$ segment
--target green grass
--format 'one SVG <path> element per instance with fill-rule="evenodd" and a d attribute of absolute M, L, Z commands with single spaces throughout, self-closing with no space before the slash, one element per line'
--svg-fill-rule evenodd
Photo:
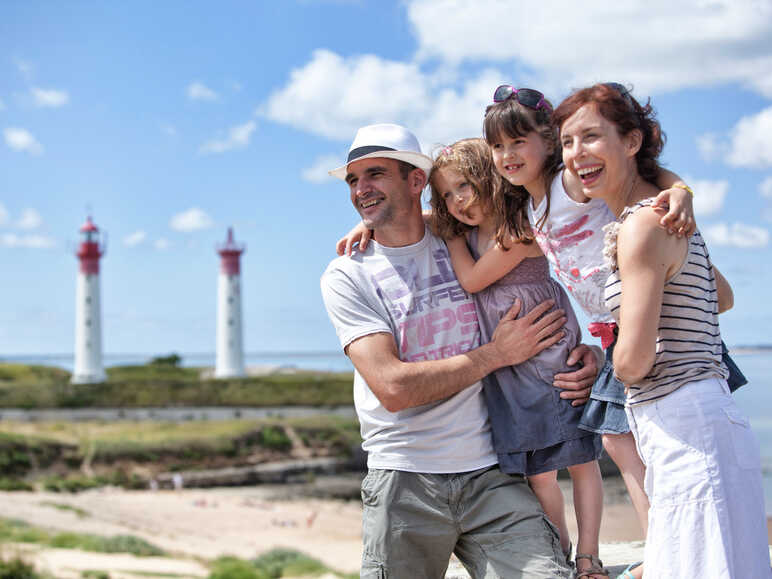
<path fill-rule="evenodd" d="M 290 439 L 284 434 L 283 425 L 292 426 L 308 445 L 336 446 L 344 450 L 360 442 L 357 420 L 334 416 L 316 416 L 292 419 L 243 420 L 168 422 L 147 421 L 139 422 L 118 421 L 114 422 L 24 422 L 0 421 L 0 455 L 1 459 L 4 437 L 18 444 L 22 443 L 77 446 L 77 457 L 81 458 L 91 451 L 95 462 L 101 460 L 134 459 L 140 461 L 152 461 L 164 454 L 174 454 L 194 460 L 203 456 L 239 453 L 239 447 L 260 446 L 273 449 L 287 449 Z M 21 463 L 29 464 L 28 458 Z"/>
<path fill-rule="evenodd" d="M 279 548 L 271 550 L 250 562 L 233 556 L 221 556 L 211 564 L 211 571 L 208 579 L 277 579 L 283 577 L 314 577 L 333 572 L 321 562 L 295 550 Z M 336 574 L 340 577 L 356 577 L 358 574 L 348 576 Z"/>
<path fill-rule="evenodd" d="M 253 561 L 254 566 L 258 569 L 264 571 L 270 579 L 291 576 L 310 576 L 321 575 L 329 571 L 327 567 L 317 560 L 295 550 L 278 548 L 280 549 L 274 549 L 260 556 Z"/>
<path fill-rule="evenodd" d="M 120 486 L 126 488 L 145 488 L 148 482 L 135 473 L 135 465 L 149 465 L 169 471 L 208 468 L 245 464 L 255 453 L 275 457 L 287 452 L 293 446 L 285 429 L 292 427 L 305 444 L 320 456 L 348 457 L 361 442 L 358 423 L 355 419 L 328 415 L 292 419 L 270 418 L 258 420 L 235 419 L 220 421 L 159 422 L 155 421 L 69 422 L 24 422 L 0 421 L 0 490 L 31 490 L 31 484 L 42 484 L 45 489 L 54 492 L 75 492 L 106 485 Z M 87 458 L 96 476 L 86 476 L 79 470 Z"/>
<path fill-rule="evenodd" d="M 0 491 L 30 491 L 34 490 L 34 487 L 25 481 L 20 479 L 9 478 L 0 478 Z"/>
<path fill-rule="evenodd" d="M 129 553 L 138 556 L 161 556 L 165 555 L 163 550 L 141 538 L 130 535 L 119 535 L 108 537 L 84 533 L 64 532 L 51 532 L 19 520 L 0 519 L 0 543 L 8 542 L 35 543 L 50 547 L 59 548 L 79 549 L 87 551 L 107 553 Z"/>
<path fill-rule="evenodd" d="M 0 559 L 0 579 L 41 579 L 44 577 L 37 573 L 32 565 L 17 557 L 7 561 Z"/>
<path fill-rule="evenodd" d="M 0 384 L 5 383 L 32 384 L 32 383 L 51 384 L 62 382 L 69 381 L 70 377 L 70 373 L 63 369 L 51 366 L 0 362 Z"/>
<path fill-rule="evenodd" d="M 222 380 L 199 380 L 200 369 L 178 367 L 167 365 L 122 366 L 107 369 L 108 381 L 100 384 L 76 385 L 69 384 L 69 374 L 51 367 L 49 374 L 36 374 L 33 370 L 36 366 L 7 365 L 15 368 L 5 373 L 7 380 L 0 380 L 0 407 L 41 408 L 54 408 L 172 406 L 250 406 L 307 405 L 316 406 L 353 404 L 352 384 L 353 376 L 351 372 L 339 373 L 311 372 L 278 373 L 261 376 Z"/>
<path fill-rule="evenodd" d="M 89 512 L 83 509 L 68 504 L 62 503 L 58 503 L 50 501 L 42 501 L 38 504 L 45 506 L 49 506 L 55 508 L 59 510 L 72 512 L 78 516 L 78 518 L 87 518 L 91 516 Z"/>

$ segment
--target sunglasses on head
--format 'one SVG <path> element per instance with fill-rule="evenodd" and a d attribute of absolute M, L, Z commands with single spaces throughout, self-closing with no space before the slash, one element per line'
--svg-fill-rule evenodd
<path fill-rule="evenodd" d="M 517 89 L 510 85 L 501 85 L 494 91 L 493 100 L 494 103 L 500 103 L 512 98 L 524 106 L 537 110 L 544 107 L 548 112 L 552 112 L 552 107 L 546 100 L 543 94 L 537 90 L 525 88 Z"/>
<path fill-rule="evenodd" d="M 618 92 L 632 109 L 635 110 L 635 107 L 629 90 L 623 85 L 619 83 L 615 82 L 602 83 L 607 87 Z"/>

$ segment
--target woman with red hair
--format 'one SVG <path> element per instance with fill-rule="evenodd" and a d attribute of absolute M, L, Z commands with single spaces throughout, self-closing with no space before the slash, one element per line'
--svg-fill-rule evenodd
<path fill-rule="evenodd" d="M 647 578 L 698 577 L 771 577 L 758 442 L 729 393 L 717 313 L 732 307 L 732 288 L 713 265 L 699 231 L 686 238 L 666 234 L 651 201 L 660 191 L 654 184 L 659 168 L 657 160 L 663 146 L 663 135 L 649 103 L 643 108 L 622 85 L 600 84 L 573 93 L 555 111 L 566 169 L 580 180 L 586 197 L 602 199 L 620 220 L 607 226 L 605 251 L 610 273 L 605 292 L 606 303 L 619 325 L 613 356 L 614 375 L 625 385 L 627 416 L 646 470 L 644 487 L 651 503 L 645 555 Z"/>

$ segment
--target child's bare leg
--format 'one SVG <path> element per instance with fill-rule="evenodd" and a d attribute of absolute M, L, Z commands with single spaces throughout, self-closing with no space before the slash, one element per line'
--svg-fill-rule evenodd
<path fill-rule="evenodd" d="M 586 463 L 570 466 L 568 470 L 572 480 L 573 487 L 574 505 L 578 530 L 578 539 L 576 552 L 598 556 L 599 552 L 599 534 L 601 522 L 603 503 L 603 495 L 602 478 L 597 461 L 591 461 Z M 579 559 L 577 563 L 577 570 L 579 571 L 589 568 L 590 562 L 586 559 Z"/>
<path fill-rule="evenodd" d="M 565 508 L 563 494 L 557 482 L 557 471 L 551 471 L 526 477 L 533 491 L 540 503 L 546 515 L 549 519 L 558 529 L 560 535 L 561 545 L 564 552 L 568 551 L 570 543 L 570 539 L 565 516 Z"/>
<path fill-rule="evenodd" d="M 648 519 L 649 501 L 644 489 L 645 467 L 638 453 L 632 433 L 628 432 L 623 434 L 606 434 L 602 435 L 603 446 L 620 471 L 630 496 L 645 537 L 648 527 Z"/>
<path fill-rule="evenodd" d="M 605 434 L 601 436 L 604 448 L 619 469 L 631 498 L 639 522 L 645 537 L 648 529 L 648 519 L 649 501 L 644 489 L 645 467 L 638 453 L 632 432 L 621 434 Z M 631 571 L 636 579 L 643 577 L 643 564 Z"/>

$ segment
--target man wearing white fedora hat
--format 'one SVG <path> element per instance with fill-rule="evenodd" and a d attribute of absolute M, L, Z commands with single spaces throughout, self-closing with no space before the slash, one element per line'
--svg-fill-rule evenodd
<path fill-rule="evenodd" d="M 354 395 L 369 471 L 362 485 L 364 542 L 361 578 L 444 578 L 450 555 L 454 552 L 475 579 L 485 577 L 488 562 L 500 577 L 558 578 L 571 576 L 556 532 L 523 478 L 499 472 L 479 380 L 500 367 L 518 364 L 559 340 L 565 314 L 547 301 L 517 320 L 518 304 L 502 320 L 489 343 L 482 345 L 474 304 L 455 278 L 445 244 L 424 226 L 420 198 L 432 165 L 413 134 L 399 125 L 381 124 L 361 128 L 354 139 L 345 165 L 329 172 L 347 182 L 353 204 L 374 236 L 366 250 L 332 260 L 320 281 L 326 308 L 343 347 L 355 366 Z M 588 346 L 580 346 L 571 356 L 582 360 L 584 368 L 567 376 L 576 397 L 586 397 L 597 370 L 597 360 Z"/>

